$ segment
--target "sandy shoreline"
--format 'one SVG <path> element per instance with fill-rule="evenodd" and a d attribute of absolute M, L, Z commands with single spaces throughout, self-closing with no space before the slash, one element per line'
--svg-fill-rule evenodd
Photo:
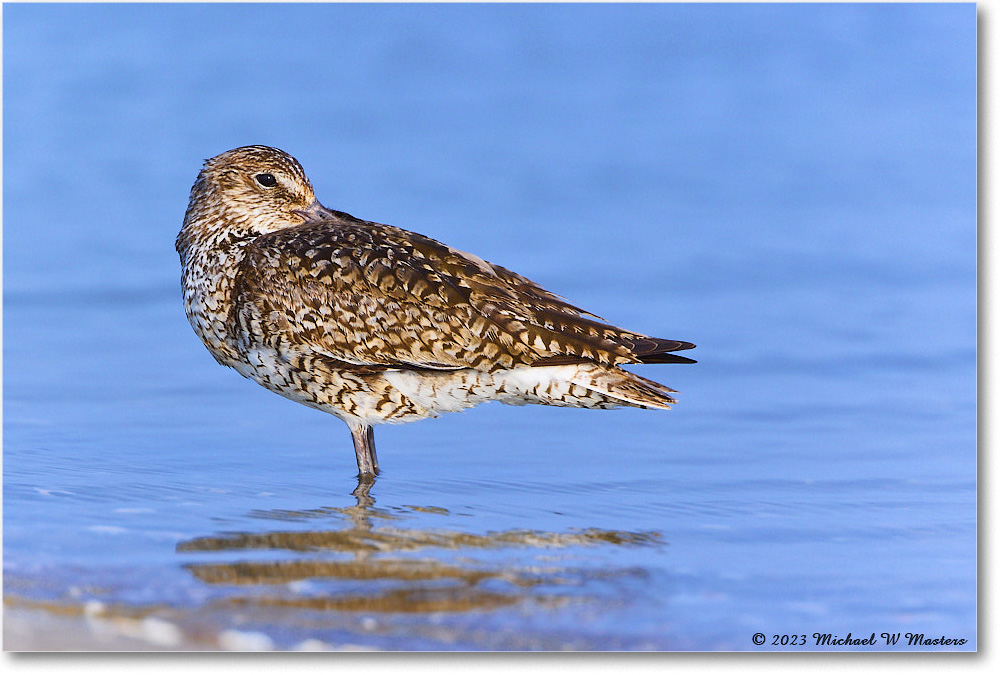
<path fill-rule="evenodd" d="M 208 626 L 194 618 L 179 613 L 174 617 L 115 610 L 95 601 L 81 605 L 68 605 L 5 597 L 3 615 L 3 648 L 5 652 L 122 651 L 211 651 L 253 652 L 278 650 L 271 639 L 262 633 L 230 629 L 220 630 Z M 332 645 L 316 640 L 306 640 L 292 648 L 293 651 L 370 651 L 371 647 L 350 644 Z"/>
<path fill-rule="evenodd" d="M 14 606 L 5 603 L 3 621 L 3 649 L 7 652 L 98 651 L 178 651 L 203 650 L 208 648 L 185 639 L 169 629 L 163 630 L 159 640 L 153 623 L 153 630 L 143 627 L 142 620 L 112 620 L 86 616 L 82 613 L 60 613 L 46 609 Z"/>

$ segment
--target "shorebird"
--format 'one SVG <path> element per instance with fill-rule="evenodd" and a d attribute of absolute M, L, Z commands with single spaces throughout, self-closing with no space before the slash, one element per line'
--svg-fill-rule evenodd
<path fill-rule="evenodd" d="M 194 184 L 176 247 L 181 261 L 185 311 L 192 326 L 216 360 L 278 394 L 341 418 L 351 430 L 360 477 L 372 477 L 379 472 L 372 425 L 408 422 L 468 408 L 487 401 L 592 408 L 632 407 L 667 410 L 676 391 L 623 369 L 623 364 L 695 362 L 674 352 L 695 347 L 690 342 L 660 339 L 615 327 L 514 272 L 414 232 L 361 219 L 322 206 L 297 159 L 267 145 L 233 149 L 206 161 Z"/>

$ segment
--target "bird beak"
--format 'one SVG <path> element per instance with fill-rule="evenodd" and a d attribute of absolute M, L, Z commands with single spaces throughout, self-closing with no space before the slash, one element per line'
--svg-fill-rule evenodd
<path fill-rule="evenodd" d="M 336 219 L 336 215 L 331 211 L 321 204 L 318 200 L 314 200 L 306 209 L 292 211 L 303 218 L 305 222 L 316 221 L 330 219 Z"/>

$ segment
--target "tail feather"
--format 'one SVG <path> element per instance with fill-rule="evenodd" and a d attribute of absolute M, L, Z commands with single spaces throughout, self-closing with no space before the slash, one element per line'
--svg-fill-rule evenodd
<path fill-rule="evenodd" d="M 667 363 L 696 363 L 696 360 L 670 353 L 677 351 L 691 349 L 696 346 L 690 342 L 647 337 L 640 337 L 632 340 L 623 341 L 628 348 L 638 357 L 642 363 L 658 364 Z"/>
<path fill-rule="evenodd" d="M 617 367 L 609 368 L 597 366 L 591 369 L 580 369 L 577 376 L 573 378 L 572 382 L 608 399 L 610 404 L 651 409 L 669 409 L 677 400 L 671 395 L 677 391 L 654 381 Z"/>
<path fill-rule="evenodd" d="M 645 364 L 660 364 L 677 363 L 690 364 L 697 363 L 696 360 L 686 357 L 670 353 L 665 353 L 661 354 L 654 354 L 641 357 L 641 362 Z"/>
<path fill-rule="evenodd" d="M 698 363 L 693 359 L 678 355 L 671 352 L 691 349 L 695 347 L 693 343 L 682 341 L 643 337 L 618 337 L 618 343 L 630 351 L 643 364 L 657 364 L 680 363 L 687 364 Z M 530 364 L 535 367 L 575 364 L 585 364 L 594 360 L 576 355 L 556 355 L 541 358 Z"/>

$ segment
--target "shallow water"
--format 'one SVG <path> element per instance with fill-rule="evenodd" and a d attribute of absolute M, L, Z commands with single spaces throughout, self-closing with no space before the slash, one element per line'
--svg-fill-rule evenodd
<path fill-rule="evenodd" d="M 102 608 L 111 615 L 160 617 L 198 640 L 231 629 L 264 635 L 266 646 L 288 650 L 309 641 L 390 649 L 817 649 L 812 634 L 921 633 L 976 642 L 976 303 L 975 6 L 139 6 L 7 5 L 4 9 L 4 575 L 6 601 Z M 518 271 L 621 326 L 698 344 L 695 366 L 644 366 L 636 370 L 682 392 L 672 412 L 572 410 L 491 405 L 441 419 L 376 430 L 383 473 L 374 486 L 357 486 L 348 431 L 338 420 L 279 398 L 215 364 L 183 318 L 173 240 L 201 159 L 249 142 L 279 145 L 301 159 L 323 203 L 356 215 L 413 229 Z M 808 635 L 806 647 L 771 645 L 773 635 Z"/>

